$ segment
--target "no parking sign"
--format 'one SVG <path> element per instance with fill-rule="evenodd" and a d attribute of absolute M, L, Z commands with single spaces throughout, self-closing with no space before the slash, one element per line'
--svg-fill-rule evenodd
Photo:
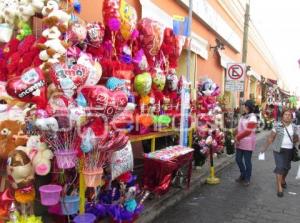
<path fill-rule="evenodd" d="M 227 66 L 226 74 L 225 89 L 227 91 L 232 91 L 243 92 L 244 90 L 244 82 L 246 71 L 246 65 L 242 63 L 228 63 Z"/>

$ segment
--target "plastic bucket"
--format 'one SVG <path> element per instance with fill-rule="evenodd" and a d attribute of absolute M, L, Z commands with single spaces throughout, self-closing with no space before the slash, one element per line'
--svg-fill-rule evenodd
<path fill-rule="evenodd" d="M 57 151 L 54 153 L 55 155 L 58 168 L 63 169 L 69 169 L 75 167 L 77 162 L 77 152 L 73 150 L 69 151 Z"/>
<path fill-rule="evenodd" d="M 94 223 L 96 219 L 96 216 L 95 215 L 90 213 L 86 213 L 86 214 L 79 215 L 77 216 L 73 219 L 74 223 Z"/>
<path fill-rule="evenodd" d="M 59 185 L 53 185 L 49 184 L 51 185 L 44 185 L 39 188 L 40 193 L 41 197 L 41 201 L 42 205 L 47 206 L 52 206 L 58 204 L 60 199 L 60 194 L 62 190 L 62 187 Z"/>
<path fill-rule="evenodd" d="M 63 215 L 71 215 L 76 214 L 79 210 L 79 196 L 75 195 L 76 196 L 67 196 L 61 199 L 61 207 Z"/>
<path fill-rule="evenodd" d="M 103 174 L 103 170 L 102 168 L 97 170 L 91 171 L 87 171 L 83 170 L 83 174 L 86 186 L 89 187 L 96 187 L 100 185 L 101 183 L 102 178 Z"/>

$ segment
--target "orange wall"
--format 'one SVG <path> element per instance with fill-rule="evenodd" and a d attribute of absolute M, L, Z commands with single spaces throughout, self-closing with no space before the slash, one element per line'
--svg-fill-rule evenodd
<path fill-rule="evenodd" d="M 204 76 L 209 76 L 220 85 L 222 84 L 223 69 L 220 65 L 218 56 L 211 50 L 209 50 L 209 56 L 208 60 L 204 60 L 198 56 L 197 64 L 198 78 Z M 259 74 L 263 75 L 268 78 L 277 79 L 274 70 L 266 62 L 249 41 L 248 48 L 248 64 Z M 81 0 L 82 8 L 81 17 L 88 21 L 102 21 L 102 6 L 103 0 Z M 151 0 L 157 5 L 171 16 L 178 15 L 187 16 L 189 11 L 178 4 L 176 0 Z M 192 30 L 199 35 L 208 41 L 210 47 L 215 45 L 216 34 L 204 25 L 197 19 L 193 17 L 192 26 Z M 243 35 L 242 32 L 227 13 L 216 0 L 208 0 L 210 4 L 223 18 L 240 37 L 242 42 Z M 238 62 L 241 61 L 242 54 L 235 51 L 227 45 L 225 45 L 224 53 L 232 59 Z M 139 19 L 141 16 L 141 6 L 138 0 L 128 0 L 126 1 L 136 9 Z"/>
<path fill-rule="evenodd" d="M 82 10 L 80 16 L 80 17 L 89 22 L 98 21 L 102 21 L 102 8 L 103 0 L 81 0 Z M 138 0 L 127 0 L 128 3 L 135 8 L 138 14 L 138 15 L 140 19 L 141 11 L 141 6 Z"/>

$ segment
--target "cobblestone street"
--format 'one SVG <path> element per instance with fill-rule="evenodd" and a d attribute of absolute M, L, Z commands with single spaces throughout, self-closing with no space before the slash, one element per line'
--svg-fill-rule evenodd
<path fill-rule="evenodd" d="M 265 161 L 258 161 L 258 152 L 256 151 L 253 157 L 253 171 L 251 183 L 249 187 L 245 187 L 233 181 L 239 176 L 238 168 L 235 163 L 226 168 L 217 176 L 221 178 L 221 184 L 213 186 L 209 185 L 199 186 L 196 191 L 176 205 L 169 209 L 152 222 L 159 223 L 169 223 L 173 222 L 190 223 L 251 223 L 265 223 L 270 222 L 277 223 L 293 223 L 300 222 L 300 181 L 295 179 L 298 167 L 298 163 L 292 163 L 292 168 L 287 179 L 288 186 L 286 190 L 283 198 L 278 198 L 276 194 L 275 181 L 275 177 L 273 173 L 274 165 L 273 155 L 271 151 L 267 152 Z M 266 138 L 266 132 L 258 134 L 257 149 L 258 151 L 264 143 Z"/>

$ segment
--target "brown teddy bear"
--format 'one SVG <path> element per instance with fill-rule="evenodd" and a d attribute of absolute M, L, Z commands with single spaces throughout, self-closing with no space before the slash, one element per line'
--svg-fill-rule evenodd
<path fill-rule="evenodd" d="M 26 145 L 27 140 L 27 136 L 24 134 L 24 130 L 25 126 L 24 124 L 17 120 L 5 120 L 0 122 L 0 158 L 5 159 L 7 158 L 9 153 L 14 150 L 18 146 L 22 146 Z"/>

